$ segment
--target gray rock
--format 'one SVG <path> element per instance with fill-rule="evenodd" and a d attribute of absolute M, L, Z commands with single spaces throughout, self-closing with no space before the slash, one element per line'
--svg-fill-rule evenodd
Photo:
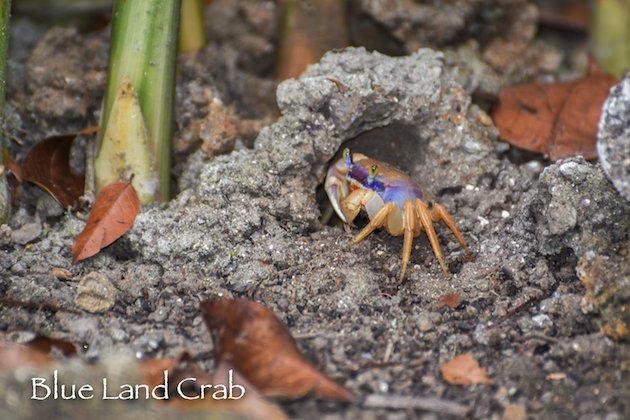
<path fill-rule="evenodd" d="M 11 231 L 11 237 L 12 241 L 16 243 L 21 245 L 25 245 L 33 241 L 39 237 L 42 232 L 42 228 L 41 224 L 37 222 L 33 222 L 24 225 L 18 229 Z"/>
<path fill-rule="evenodd" d="M 610 179 L 615 187 L 626 200 L 630 200 L 630 73 L 627 73 L 620 83 L 612 88 L 609 96 L 604 105 L 600 119 L 597 143 L 597 149 L 600 163 L 606 174 Z"/>
<path fill-rule="evenodd" d="M 546 168 L 541 176 L 536 195 L 532 199 L 531 212 L 537 223 L 536 228 L 539 250 L 544 256 L 559 255 L 568 247 L 578 258 L 589 251 L 606 254 L 619 252 L 626 242 L 630 226 L 630 203 L 624 200 L 611 185 L 600 168 L 592 165 L 580 158 L 574 158 L 558 162 Z"/>

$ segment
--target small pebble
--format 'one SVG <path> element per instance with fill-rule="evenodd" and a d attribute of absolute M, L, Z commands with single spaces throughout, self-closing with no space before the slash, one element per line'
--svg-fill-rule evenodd
<path fill-rule="evenodd" d="M 16 243 L 21 245 L 25 245 L 33 241 L 39 237 L 42 232 L 42 228 L 40 223 L 35 222 L 33 223 L 29 223 L 24 225 L 20 228 L 11 232 L 11 237 L 12 241 Z"/>
<path fill-rule="evenodd" d="M 84 310 L 94 313 L 102 313 L 112 308 L 115 302 L 116 294 L 116 290 L 108 278 L 102 274 L 97 272 L 92 272 L 82 277 L 77 288 L 77 294 L 75 298 L 75 303 Z"/>

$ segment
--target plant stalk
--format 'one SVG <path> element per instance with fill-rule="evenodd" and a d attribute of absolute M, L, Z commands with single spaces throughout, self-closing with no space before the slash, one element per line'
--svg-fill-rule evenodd
<path fill-rule="evenodd" d="M 110 141 L 113 132 L 124 133 L 121 127 L 131 126 L 134 133 L 142 133 L 135 123 L 113 121 L 112 116 L 123 119 L 124 113 L 113 111 L 113 106 L 122 93 L 136 95 L 140 105 L 142 118 L 148 130 L 148 146 L 139 148 L 151 156 L 139 156 L 140 166 L 150 160 L 157 179 L 146 182 L 158 181 L 154 199 L 167 201 L 170 197 L 170 160 L 174 102 L 174 90 L 178 28 L 180 12 L 180 0 L 144 0 L 140 1 L 116 0 L 114 9 L 107 89 L 102 111 L 101 128 L 99 134 L 95 168 L 97 191 L 113 181 L 128 181 L 139 147 L 133 147 L 134 153 L 115 149 L 124 143 L 131 144 L 133 139 L 118 139 L 111 148 L 103 147 L 104 143 Z M 103 173 L 114 159 L 112 153 L 118 153 L 118 157 L 124 155 L 122 166 L 110 169 L 110 173 Z M 137 182 L 142 182 L 143 173 L 134 173 L 134 188 Z M 153 200 L 141 197 L 144 203 Z M 142 143 L 145 139 L 139 138 L 137 142 Z M 98 165 L 99 160 L 105 161 Z M 103 150 L 110 150 L 109 154 Z"/>
<path fill-rule="evenodd" d="M 605 72 L 621 77 L 630 66 L 630 0 L 596 0 L 591 31 L 591 42 L 595 56 L 598 60 L 600 65 Z"/>
<path fill-rule="evenodd" d="M 193 51 L 197 51 L 204 47 L 206 42 L 204 28 L 204 5 L 203 0 L 182 0 L 179 33 L 179 52 L 182 53 Z"/>

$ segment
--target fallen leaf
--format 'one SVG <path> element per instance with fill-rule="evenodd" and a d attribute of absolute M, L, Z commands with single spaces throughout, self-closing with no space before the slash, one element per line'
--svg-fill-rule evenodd
<path fill-rule="evenodd" d="M 36 350 L 44 354 L 50 354 L 53 348 L 59 350 L 63 355 L 67 357 L 76 356 L 77 354 L 76 346 L 72 343 L 64 340 L 38 335 L 31 340 L 25 343 L 25 345 L 34 350 Z"/>
<path fill-rule="evenodd" d="M 457 356 L 448 362 L 440 366 L 440 371 L 445 381 L 451 384 L 467 385 L 476 384 L 493 384 L 494 380 L 488 377 L 486 369 L 480 368 L 479 364 L 474 358 L 470 352 Z"/>
<path fill-rule="evenodd" d="M 238 406 L 230 406 L 232 412 L 238 413 L 249 419 L 280 420 L 289 419 L 280 408 L 269 400 L 265 399 L 253 385 L 248 382 L 246 378 L 231 365 L 225 361 L 217 366 L 213 375 L 212 384 L 229 384 L 230 370 L 232 373 L 232 379 L 233 383 L 241 385 L 245 390 L 244 398 L 237 400 Z"/>
<path fill-rule="evenodd" d="M 125 233 L 131 228 L 140 209 L 140 204 L 138 196 L 134 188 L 130 183 L 120 182 L 115 182 L 103 188 L 96 199 L 84 229 L 75 239 L 72 250 L 74 264 L 97 253 L 103 248 L 109 245 Z"/>
<path fill-rule="evenodd" d="M 460 305 L 462 300 L 460 295 L 456 293 L 449 293 L 441 296 L 438 301 L 437 308 L 438 309 L 446 307 L 453 309 Z"/>
<path fill-rule="evenodd" d="M 19 183 L 23 182 L 22 170 L 20 166 L 9 154 L 8 149 L 4 148 L 3 151 L 3 164 L 6 170 L 13 174 L 16 179 Z"/>
<path fill-rule="evenodd" d="M 169 405 L 178 409 L 206 410 L 211 409 L 218 414 L 222 412 L 224 416 L 217 416 L 217 418 L 231 418 L 230 414 L 236 414 L 245 418 L 255 420 L 286 420 L 287 417 L 278 406 L 266 400 L 242 377 L 234 370 L 231 375 L 232 384 L 240 385 L 245 389 L 244 394 L 237 399 L 239 389 L 235 389 L 233 395 L 234 399 L 215 399 L 211 397 L 217 388 L 221 393 L 221 385 L 225 386 L 229 389 L 231 367 L 224 364 L 219 365 L 212 376 L 203 371 L 197 364 L 191 361 L 188 353 L 184 352 L 175 359 L 150 359 L 140 363 L 142 378 L 141 382 L 148 385 L 151 389 L 164 383 L 164 371 L 166 370 L 169 377 Z M 201 386 L 212 385 L 204 389 L 204 398 L 186 399 L 181 394 L 188 398 L 201 397 Z M 183 386 L 179 386 L 184 381 Z"/>
<path fill-rule="evenodd" d="M 56 279 L 65 281 L 69 281 L 73 279 L 74 277 L 71 271 L 64 268 L 58 267 L 54 267 L 51 269 L 51 273 Z"/>
<path fill-rule="evenodd" d="M 92 127 L 81 131 L 52 136 L 40 141 L 32 147 L 21 166 L 21 177 L 25 180 L 35 184 L 47 192 L 65 208 L 80 209 L 79 197 L 84 193 L 84 176 L 75 174 L 70 165 L 70 154 L 72 143 L 77 136 L 95 132 L 99 129 Z"/>
<path fill-rule="evenodd" d="M 563 30 L 586 32 L 592 19 L 589 6 L 587 2 L 566 2 L 559 4 L 551 4 L 551 2 L 546 2 L 549 4 L 542 4 L 539 13 L 539 21 L 540 25 L 547 26 L 554 29 Z"/>
<path fill-rule="evenodd" d="M 215 363 L 229 363 L 265 396 L 297 399 L 311 394 L 317 398 L 349 401 L 353 399 L 351 392 L 339 385 L 315 369 L 301 353 L 289 331 L 270 310 L 261 305 L 246 299 L 222 299 L 202 302 L 201 306 L 204 318 L 213 338 Z"/>
<path fill-rule="evenodd" d="M 493 112 L 493 119 L 500 133 L 501 138 L 513 145 L 529 151 L 547 154 L 554 160 L 582 154 L 587 159 L 594 159 L 598 156 L 595 148 L 597 129 L 602 107 L 610 89 L 618 80 L 610 75 L 594 74 L 577 81 L 547 84 L 534 83 L 508 87 L 501 91 L 498 105 Z"/>
<path fill-rule="evenodd" d="M 48 354 L 21 344 L 7 343 L 3 343 L 0 346 L 0 371 L 13 370 L 27 365 L 39 368 L 48 366 L 54 362 L 54 359 Z"/>

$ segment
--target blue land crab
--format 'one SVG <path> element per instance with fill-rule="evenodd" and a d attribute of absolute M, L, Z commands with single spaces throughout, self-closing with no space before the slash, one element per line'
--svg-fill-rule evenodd
<path fill-rule="evenodd" d="M 451 216 L 443 206 L 426 198 L 426 191 L 416 182 L 404 173 L 390 165 L 367 157 L 359 153 L 351 153 L 346 147 L 342 157 L 329 168 L 325 182 L 325 189 L 333 209 L 339 218 L 346 224 L 351 224 L 362 208 L 366 211 L 370 221 L 352 240 L 352 244 L 358 243 L 379 227 L 385 227 L 390 234 L 396 236 L 404 235 L 404 240 L 400 281 L 402 282 L 410 259 L 412 244 L 412 239 L 424 231 L 443 272 L 448 275 L 437 236 L 432 223 L 443 221 L 453 233 L 470 258 L 470 251 L 463 237 L 457 228 Z"/>

